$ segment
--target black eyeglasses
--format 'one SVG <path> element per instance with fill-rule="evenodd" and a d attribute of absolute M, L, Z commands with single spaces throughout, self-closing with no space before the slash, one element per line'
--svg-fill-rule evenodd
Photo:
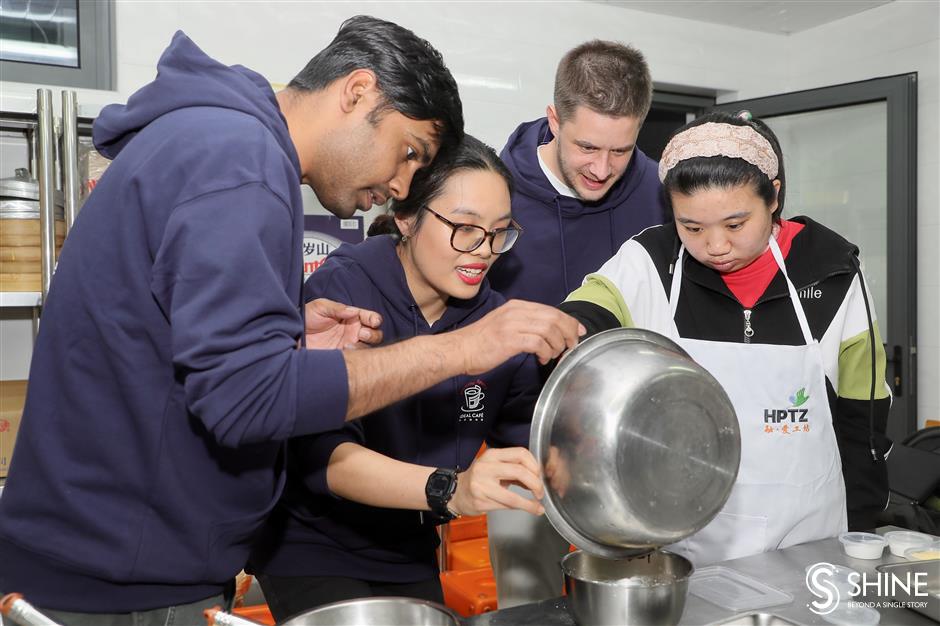
<path fill-rule="evenodd" d="M 469 224 L 452 222 L 425 205 L 425 209 L 452 229 L 450 243 L 453 249 L 460 252 L 471 252 L 479 248 L 489 236 L 491 249 L 494 254 L 502 254 L 511 249 L 516 242 L 523 229 L 513 219 L 510 226 L 505 228 L 499 228 L 489 231 L 480 226 Z"/>

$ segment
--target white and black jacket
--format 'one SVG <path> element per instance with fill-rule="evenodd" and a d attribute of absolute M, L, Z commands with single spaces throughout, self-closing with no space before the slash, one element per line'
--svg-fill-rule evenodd
<path fill-rule="evenodd" d="M 805 226 L 794 239 L 786 261 L 788 274 L 799 294 L 813 337 L 819 341 L 823 355 L 828 395 L 846 484 L 849 529 L 873 528 L 888 499 L 887 471 L 884 457 L 891 445 L 885 434 L 891 399 L 885 380 L 885 353 L 871 302 L 871 328 L 866 310 L 864 283 L 857 262 L 858 248 L 836 233 L 804 216 L 791 219 Z M 668 297 L 680 243 L 674 223 L 648 229 L 630 240 L 560 306 L 582 322 L 590 334 L 621 326 L 639 326 L 670 336 L 672 322 Z M 789 345 L 800 345 L 804 341 L 788 292 L 785 278 L 779 270 L 750 313 L 751 338 L 745 337 L 745 309 L 728 289 L 719 273 L 684 254 L 682 295 L 678 302 L 674 321 L 682 337 L 711 341 Z M 876 383 L 873 402 L 871 396 L 873 372 Z M 872 349 L 876 360 L 872 368 Z"/>

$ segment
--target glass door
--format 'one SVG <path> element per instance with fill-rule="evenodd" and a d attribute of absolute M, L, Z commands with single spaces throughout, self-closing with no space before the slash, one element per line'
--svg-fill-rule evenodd
<path fill-rule="evenodd" d="M 767 123 L 779 137 L 786 160 L 787 194 L 786 211 L 791 215 L 804 214 L 829 227 L 860 247 L 862 263 L 888 357 L 888 377 L 894 396 L 887 434 L 897 442 L 916 429 L 916 73 L 716 105 L 713 109 L 733 112 L 744 108 Z"/>

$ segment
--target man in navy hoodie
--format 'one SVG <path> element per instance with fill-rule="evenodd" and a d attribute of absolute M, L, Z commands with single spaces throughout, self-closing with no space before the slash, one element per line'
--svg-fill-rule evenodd
<path fill-rule="evenodd" d="M 646 228 L 663 223 L 665 215 L 656 163 L 636 147 L 637 136 L 652 102 L 652 81 L 644 57 L 638 50 L 618 43 L 594 40 L 574 48 L 563 57 L 557 69 L 554 90 L 554 104 L 547 107 L 547 116 L 518 126 L 500 155 L 514 175 L 513 216 L 525 229 L 525 235 L 489 274 L 492 287 L 508 298 L 519 298 L 558 306 L 592 272 L 613 256 L 625 241 Z M 567 543 L 557 535 L 544 517 L 536 518 L 513 511 L 500 511 L 489 514 L 491 558 L 496 575 L 499 606 L 503 608 L 560 595 L 562 580 L 557 561 L 567 549 Z"/>
<path fill-rule="evenodd" d="M 630 46 L 594 40 L 568 51 L 557 68 L 553 104 L 547 107 L 547 117 L 521 124 L 508 140 L 500 155 L 514 176 L 513 215 L 525 229 L 525 236 L 490 274 L 491 286 L 508 298 L 520 298 L 557 306 L 591 273 L 617 252 L 622 243 L 645 228 L 665 222 L 665 213 L 656 163 L 636 147 L 637 136 L 651 105 L 652 81 L 643 54 Z"/>
<path fill-rule="evenodd" d="M 578 323 L 559 312 L 530 303 L 509 304 L 463 330 L 368 350 L 298 350 L 305 328 L 301 296 L 303 213 L 299 182 L 311 185 L 323 204 L 340 217 L 407 194 L 414 172 L 463 134 L 463 119 L 456 84 L 436 50 L 412 33 L 390 22 L 362 16 L 346 21 L 333 41 L 278 95 L 261 75 L 240 66 L 225 66 L 210 58 L 179 32 L 159 61 L 157 78 L 121 104 L 104 108 L 94 127 L 95 145 L 113 162 L 86 203 L 65 243 L 47 302 L 32 360 L 25 413 L 0 507 L 0 592 L 17 592 L 61 622 L 72 626 L 201 624 L 201 610 L 218 603 L 247 558 L 250 541 L 284 488 L 284 441 L 292 436 L 325 431 L 461 373 L 484 373 L 520 352 L 535 352 L 543 362 L 577 342 Z M 341 347 L 358 339 L 377 341 L 378 315 L 321 302 L 306 310 L 307 331 L 319 331 L 317 347 Z"/>

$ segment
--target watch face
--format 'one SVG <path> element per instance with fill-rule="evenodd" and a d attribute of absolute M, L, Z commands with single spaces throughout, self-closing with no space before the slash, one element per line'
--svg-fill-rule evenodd
<path fill-rule="evenodd" d="M 450 483 L 450 477 L 443 475 L 432 475 L 428 484 L 429 491 L 434 495 L 442 495 L 446 492 Z"/>

